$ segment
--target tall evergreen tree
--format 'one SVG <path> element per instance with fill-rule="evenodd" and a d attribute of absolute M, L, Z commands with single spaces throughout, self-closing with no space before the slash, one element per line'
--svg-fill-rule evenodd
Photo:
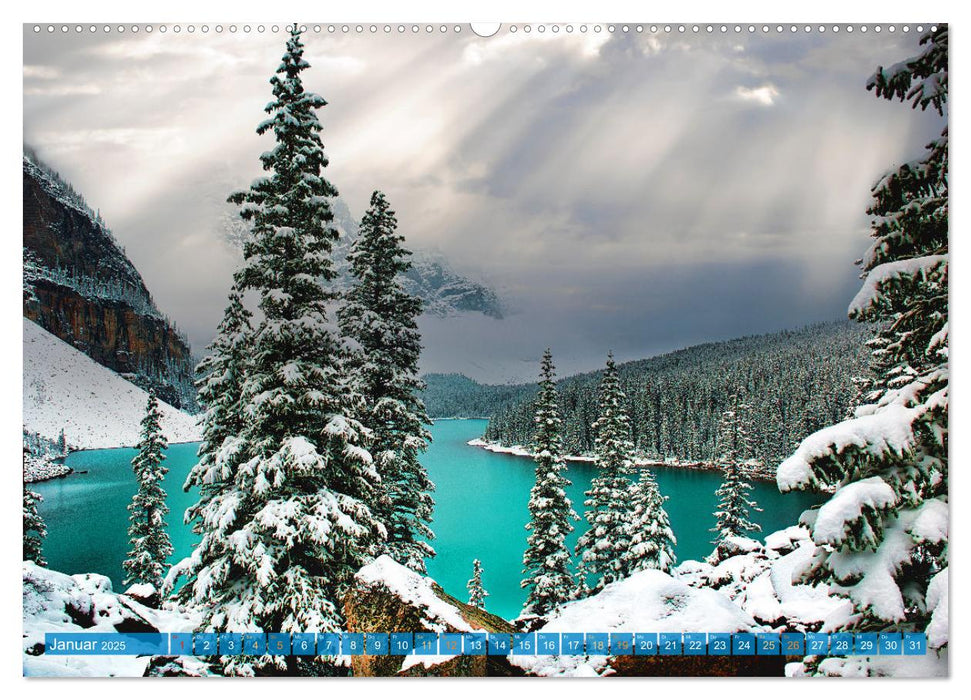
<path fill-rule="evenodd" d="M 548 348 L 542 357 L 540 386 L 534 422 L 535 483 L 531 490 L 529 503 L 530 521 L 525 527 L 530 531 L 524 556 L 524 578 L 521 584 L 528 592 L 522 615 L 544 616 L 574 595 L 576 584 L 570 565 L 570 552 L 564 540 L 573 529 L 572 521 L 579 520 L 564 489 L 571 484 L 564 475 L 566 465 L 562 456 L 561 423 L 555 379 L 555 370 L 551 352 Z"/>
<path fill-rule="evenodd" d="M 873 375 L 852 418 L 811 435 L 777 471 L 781 490 L 804 488 L 835 490 L 828 502 L 802 515 L 818 549 L 801 574 L 802 581 L 825 583 L 852 602 L 855 613 L 842 627 L 855 631 L 926 630 L 930 649 L 945 647 L 948 639 L 948 267 L 948 131 L 946 122 L 940 137 L 929 143 L 921 159 L 906 163 L 882 177 L 872 189 L 872 244 L 860 262 L 866 281 L 848 309 L 851 318 L 879 325 L 879 336 L 873 344 Z M 920 38 L 921 53 L 887 68 L 879 68 L 867 84 L 880 98 L 911 102 L 912 108 L 932 109 L 947 122 L 948 26 L 936 25 Z"/>
<path fill-rule="evenodd" d="M 337 238 L 330 201 L 338 192 L 321 174 L 328 162 L 324 152 L 316 110 L 327 103 L 320 96 L 304 91 L 301 73 L 308 68 L 298 27 L 293 27 L 281 64 L 271 81 L 274 98 L 265 109 L 270 116 L 256 131 L 275 135 L 276 145 L 260 157 L 267 175 L 254 182 L 249 190 L 231 195 L 253 232 L 244 245 L 244 264 L 235 277 L 240 291 L 255 290 L 263 318 L 247 342 L 248 359 L 241 399 L 242 425 L 236 438 L 225 442 L 215 457 L 215 473 L 232 475 L 232 485 L 194 511 L 202 537 L 192 556 L 174 572 L 189 574 L 182 598 L 203 610 L 202 628 L 215 631 L 323 632 L 340 630 L 342 620 L 338 603 L 349 582 L 385 531 L 368 507 L 379 479 L 365 445 L 368 432 L 354 417 L 361 402 L 347 378 L 342 344 L 327 316 L 327 305 L 337 299 L 331 250 Z M 291 657 L 225 658 L 226 673 L 246 674 L 275 667 L 297 673 L 302 662 Z"/>
<path fill-rule="evenodd" d="M 43 541 L 47 534 L 46 525 L 39 513 L 37 506 L 44 499 L 38 494 L 28 489 L 25 484 L 23 491 L 23 561 L 30 560 L 40 566 L 46 566 L 46 561 L 43 555 Z M 24 461 L 29 456 L 26 446 L 23 451 Z"/>
<path fill-rule="evenodd" d="M 474 607 L 483 608 L 485 598 L 489 596 L 488 592 L 483 588 L 482 575 L 483 571 L 481 563 L 479 559 L 473 559 L 473 573 L 472 578 L 468 581 L 467 586 L 469 594 L 469 599 L 468 604 Z"/>
<path fill-rule="evenodd" d="M 615 361 L 610 353 L 601 384 L 598 419 L 594 423 L 596 464 L 597 474 L 586 493 L 585 516 L 590 528 L 578 539 L 576 550 L 581 559 L 577 594 L 583 595 L 590 591 L 598 591 L 606 585 L 629 576 L 626 558 L 631 539 L 629 479 L 632 469 L 631 455 L 633 450 L 626 407 L 626 397 L 621 388 Z M 592 576 L 593 584 L 588 583 Z"/>
<path fill-rule="evenodd" d="M 132 467 L 136 477 L 137 489 L 128 508 L 130 514 L 129 537 L 131 548 L 123 566 L 126 572 L 125 585 L 146 584 L 158 590 L 162 589 L 163 577 L 167 567 L 166 561 L 173 551 L 166 529 L 165 515 L 170 511 L 165 503 L 166 493 L 163 486 L 164 475 L 169 471 L 164 465 L 165 456 L 164 452 L 168 445 L 161 428 L 161 416 L 157 398 L 153 391 L 148 398 L 145 415 L 141 422 L 141 432 L 137 455 L 132 459 Z"/>
<path fill-rule="evenodd" d="M 213 340 L 207 349 L 209 354 L 198 364 L 196 371 L 199 403 L 202 407 L 202 439 L 198 452 L 198 461 L 191 470 L 184 486 L 185 491 L 195 486 L 199 491 L 199 501 L 186 512 L 186 519 L 193 522 L 193 531 L 198 535 L 204 534 L 204 527 L 200 515 L 212 498 L 234 488 L 233 459 L 217 459 L 222 449 L 235 450 L 245 421 L 242 412 L 242 393 L 250 351 L 251 313 L 245 308 L 242 297 L 235 284 L 228 297 L 228 304 Z"/>
<path fill-rule="evenodd" d="M 717 533 L 714 543 L 718 544 L 726 538 L 760 531 L 762 527 L 750 520 L 750 512 L 761 510 L 749 496 L 752 485 L 745 471 L 745 463 L 752 455 L 752 443 L 746 419 L 748 406 L 742 402 L 736 391 L 730 397 L 730 408 L 724 412 L 719 428 L 719 464 L 723 473 L 723 481 L 716 494 L 719 500 L 715 513 L 716 525 L 711 531 Z"/>
<path fill-rule="evenodd" d="M 632 517 L 630 525 L 631 533 L 630 546 L 626 554 L 625 569 L 631 573 L 645 569 L 656 569 L 667 572 L 677 563 L 674 548 L 677 542 L 664 506 L 667 497 L 661 495 L 658 485 L 651 470 L 646 468 L 641 471 L 641 477 L 630 493 L 631 513 Z"/>
<path fill-rule="evenodd" d="M 418 393 L 425 387 L 417 372 L 422 342 L 416 321 L 422 309 L 420 300 L 404 290 L 402 276 L 411 268 L 410 253 L 403 247 L 404 237 L 397 232 L 397 220 L 383 192 L 374 191 L 369 208 L 362 218 L 359 234 L 347 257 L 355 281 L 338 315 L 343 334 L 357 343 L 350 362 L 358 391 L 363 399 L 360 421 L 374 434 L 371 449 L 382 484 L 370 506 L 387 529 L 387 540 L 379 544 L 380 549 L 403 565 L 421 573 L 425 573 L 425 559 L 435 555 L 428 541 L 434 537 L 429 525 L 434 505 L 431 495 L 434 487 L 418 457 L 432 437 L 425 427 L 430 421 Z"/>
<path fill-rule="evenodd" d="M 217 473 L 213 471 L 218 453 L 226 441 L 239 435 L 245 422 L 241 409 L 243 387 L 249 356 L 252 313 L 245 308 L 242 297 L 235 285 L 228 296 L 228 303 L 213 340 L 207 349 L 209 354 L 198 364 L 196 371 L 199 404 L 203 407 L 202 422 L 203 437 L 198 453 L 199 461 L 190 474 L 186 487 L 195 486 L 204 489 L 206 485 L 223 483 L 232 476 L 228 473 Z"/>

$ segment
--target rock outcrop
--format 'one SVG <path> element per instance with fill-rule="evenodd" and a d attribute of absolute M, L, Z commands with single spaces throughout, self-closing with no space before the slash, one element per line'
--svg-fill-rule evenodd
<path fill-rule="evenodd" d="M 460 633 L 476 631 L 510 633 L 517 631 L 510 623 L 481 609 L 469 606 L 446 594 L 437 583 L 408 569 L 384 555 L 360 570 L 355 577 L 355 585 L 343 601 L 348 632 L 445 632 Z M 385 656 L 366 655 L 350 657 L 354 676 L 504 676 L 525 675 L 522 671 L 511 665 L 506 657 L 490 656 Z"/>

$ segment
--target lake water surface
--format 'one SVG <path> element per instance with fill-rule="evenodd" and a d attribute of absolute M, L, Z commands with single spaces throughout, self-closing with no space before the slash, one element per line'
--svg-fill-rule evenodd
<path fill-rule="evenodd" d="M 526 539 L 527 504 L 534 477 L 532 459 L 490 452 L 465 444 L 485 431 L 486 420 L 442 420 L 431 427 L 434 441 L 422 459 L 436 485 L 434 531 L 437 556 L 428 562 L 428 572 L 451 594 L 464 600 L 474 557 L 482 561 L 487 610 L 507 618 L 517 617 L 526 596 L 519 586 Z M 82 451 L 70 455 L 65 462 L 76 470 L 89 472 L 30 486 L 45 498 L 39 509 L 49 527 L 44 549 L 50 567 L 68 573 L 96 572 L 111 577 L 115 590 L 123 590 L 121 564 L 127 554 L 128 505 L 136 486 L 130 463 L 136 451 L 132 449 Z M 678 560 L 702 558 L 710 553 L 719 473 L 662 467 L 655 471 L 678 542 Z M 168 494 L 170 536 L 175 550 L 173 562 L 189 555 L 196 538 L 182 521 L 184 510 L 195 501 L 195 492 L 185 493 L 181 487 L 195 459 L 197 444 L 178 444 L 168 448 L 166 464 L 170 470 L 165 484 Z M 779 494 L 774 483 L 756 482 L 752 495 L 763 511 L 753 515 L 765 534 L 792 524 L 804 509 L 822 500 L 817 494 Z M 587 489 L 595 471 L 591 463 L 569 463 L 568 478 L 573 482 L 568 491 L 576 510 L 582 515 L 583 491 Z M 568 542 L 574 545 L 584 523 L 579 521 Z"/>

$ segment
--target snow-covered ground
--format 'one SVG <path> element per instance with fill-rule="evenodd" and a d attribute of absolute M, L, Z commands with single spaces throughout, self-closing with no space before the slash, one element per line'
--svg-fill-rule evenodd
<path fill-rule="evenodd" d="M 607 586 L 594 596 L 563 605 L 538 632 L 575 632 L 632 633 L 649 631 L 657 633 L 674 632 L 743 632 L 764 630 L 754 619 L 722 593 L 707 588 L 694 588 L 666 573 L 656 570 L 645 570 Z M 558 656 L 513 656 L 509 657 L 513 664 L 541 676 L 596 676 L 608 671 L 607 656 L 564 655 Z"/>
<path fill-rule="evenodd" d="M 185 611 L 173 608 L 162 610 L 148 608 L 126 595 L 114 593 L 109 578 L 95 574 L 68 575 L 38 566 L 29 561 L 23 563 L 23 676 L 102 677 L 130 677 L 143 675 L 150 661 L 149 656 L 43 655 L 45 632 L 60 632 L 113 633 L 121 630 L 133 631 L 190 632 L 198 625 L 198 620 Z"/>
<path fill-rule="evenodd" d="M 23 423 L 26 429 L 53 440 L 57 438 L 63 428 L 67 443 L 73 449 L 99 449 L 135 445 L 139 438 L 139 424 L 144 414 L 147 398 L 146 392 L 25 318 L 23 322 Z M 169 443 L 198 441 L 200 432 L 196 418 L 160 401 L 163 431 Z"/>

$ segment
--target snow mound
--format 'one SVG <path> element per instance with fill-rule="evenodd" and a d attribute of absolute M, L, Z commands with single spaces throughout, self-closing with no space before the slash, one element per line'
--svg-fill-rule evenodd
<path fill-rule="evenodd" d="M 645 570 L 607 586 L 596 595 L 563 605 L 538 632 L 644 632 L 737 632 L 758 629 L 757 623 L 726 596 L 714 590 L 691 587 L 684 582 L 658 570 Z M 537 675 L 548 676 L 579 676 L 600 675 L 608 670 L 606 656 L 514 656 L 510 657 L 512 663 Z"/>
<path fill-rule="evenodd" d="M 58 437 L 63 428 L 67 444 L 74 449 L 101 449 L 135 445 L 139 438 L 139 425 L 144 413 L 148 395 L 144 391 L 24 317 L 23 324 L 23 422 L 26 429 L 53 440 Z M 201 439 L 201 432 L 196 418 L 160 400 L 159 405 L 165 437 L 170 443 L 193 442 Z"/>
<path fill-rule="evenodd" d="M 474 629 L 462 616 L 459 610 L 441 599 L 436 593 L 433 587 L 435 583 L 431 578 L 423 576 L 405 567 L 386 555 L 382 555 L 358 571 L 354 576 L 357 581 L 368 586 L 383 586 L 402 601 L 421 610 L 425 622 L 429 629 L 440 632 L 451 630 L 470 632 Z"/>
<path fill-rule="evenodd" d="M 23 562 L 23 676 L 63 676 L 122 677 L 143 676 L 151 657 L 117 656 L 44 656 L 45 633 L 63 632 L 113 633 L 118 632 L 189 632 L 195 628 L 198 621 L 178 610 L 156 610 L 143 606 L 127 596 L 114 593 L 109 578 L 94 574 L 68 575 L 38 566 L 31 562 Z"/>
<path fill-rule="evenodd" d="M 790 631 L 802 632 L 839 626 L 852 612 L 852 605 L 847 599 L 836 597 L 828 587 L 794 583 L 795 579 L 811 560 L 817 548 L 805 527 L 793 526 L 766 536 L 765 546 L 748 539 L 746 549 L 739 548 L 734 555 L 708 562 L 685 561 L 676 569 L 675 574 L 689 585 L 718 590 L 757 622 L 777 632 Z"/>

